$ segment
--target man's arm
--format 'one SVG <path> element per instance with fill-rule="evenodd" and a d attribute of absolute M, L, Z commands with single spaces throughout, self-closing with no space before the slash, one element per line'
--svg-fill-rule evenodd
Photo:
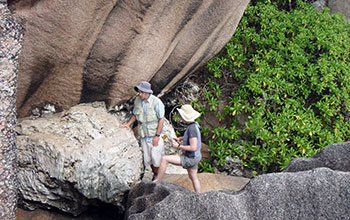
<path fill-rule="evenodd" d="M 160 135 L 161 134 L 165 119 L 164 118 L 165 117 L 160 118 L 158 121 L 158 123 L 156 135 L 156 137 L 155 135 L 152 141 L 153 146 L 158 146 L 158 144 L 160 137 L 158 136 L 157 135 Z"/>
<path fill-rule="evenodd" d="M 165 119 L 164 117 L 165 113 L 165 107 L 163 103 L 159 100 L 156 105 L 155 108 L 158 119 L 158 124 L 157 128 L 156 136 L 154 137 L 152 142 L 153 146 L 158 146 L 158 144 L 160 137 L 158 136 L 157 135 L 160 135 L 162 131 Z"/>
<path fill-rule="evenodd" d="M 158 122 L 158 125 L 156 134 L 159 134 L 160 135 L 162 131 L 165 119 L 163 118 L 165 117 L 161 118 L 160 118 Z"/>
<path fill-rule="evenodd" d="M 118 127 L 123 128 L 129 128 L 136 120 L 136 116 L 133 114 L 127 123 L 123 124 L 122 124 Z"/>
<path fill-rule="evenodd" d="M 136 99 L 134 99 L 134 103 L 133 108 L 132 115 L 128 122 L 124 124 L 122 124 L 118 127 L 123 128 L 129 128 L 136 120 L 136 116 L 134 115 L 136 103 Z"/>

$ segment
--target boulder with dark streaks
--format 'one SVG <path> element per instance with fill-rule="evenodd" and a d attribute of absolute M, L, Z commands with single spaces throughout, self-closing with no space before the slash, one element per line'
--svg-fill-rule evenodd
<path fill-rule="evenodd" d="M 133 88 L 140 80 L 150 81 L 156 94 L 171 88 L 176 82 L 202 65 L 222 49 L 233 34 L 249 1 L 245 0 L 181 0 L 177 1 L 171 0 L 129 0 L 93 0 L 89 1 L 81 0 L 52 0 L 48 1 L 40 0 L 13 0 L 10 5 L 16 16 L 24 26 L 26 30 L 23 43 L 23 51 L 20 58 L 19 81 L 17 104 L 20 117 L 28 115 L 33 107 L 39 107 L 49 103 L 59 108 L 66 109 L 81 102 L 89 102 L 104 100 L 110 105 L 121 104 L 135 95 Z"/>

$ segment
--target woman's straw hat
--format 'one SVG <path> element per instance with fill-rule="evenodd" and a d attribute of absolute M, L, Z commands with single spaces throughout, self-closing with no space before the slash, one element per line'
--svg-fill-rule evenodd
<path fill-rule="evenodd" d="M 200 113 L 192 108 L 192 106 L 188 104 L 184 104 L 186 105 L 181 105 L 183 106 L 179 109 L 177 109 L 183 119 L 188 122 L 192 122 L 193 121 L 200 116 Z"/>

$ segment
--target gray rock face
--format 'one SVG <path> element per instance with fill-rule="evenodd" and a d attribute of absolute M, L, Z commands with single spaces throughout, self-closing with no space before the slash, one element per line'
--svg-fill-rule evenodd
<path fill-rule="evenodd" d="M 118 119 L 116 115 L 109 114 L 103 104 L 99 103 L 81 104 L 59 114 L 50 114 L 40 118 L 24 118 L 19 121 L 17 129 L 19 133 L 17 137 L 19 167 L 18 172 L 20 195 L 24 201 L 39 203 L 46 206 L 52 206 L 64 211 L 76 215 L 85 210 L 87 206 L 93 205 L 99 201 L 114 204 L 122 208 L 122 202 L 125 193 L 133 182 L 139 180 L 143 170 L 142 153 L 136 138 L 131 130 L 119 128 L 119 124 L 126 119 Z"/>
<path fill-rule="evenodd" d="M 179 188 L 174 188 L 173 184 L 163 181 L 156 185 L 145 181 L 131 189 L 128 200 L 127 219 L 226 219 L 331 219 L 348 219 L 350 211 L 350 156 L 350 142 L 328 145 L 316 155 L 307 159 L 299 158 L 292 160 L 285 172 L 261 175 L 253 179 L 241 190 L 235 193 L 223 191 L 212 191 L 199 194 Z"/>
<path fill-rule="evenodd" d="M 314 2 L 313 3 L 313 4 L 316 10 L 323 10 L 324 7 L 327 7 L 327 0 L 318 0 Z"/>
<path fill-rule="evenodd" d="M 128 200 L 128 208 L 126 218 L 131 220 L 140 219 L 212 219 L 244 219 L 248 220 L 259 219 L 348 219 L 350 211 L 350 174 L 346 172 L 334 171 L 327 168 L 317 168 L 317 169 L 295 173 L 278 173 L 262 175 L 250 181 L 243 190 L 233 193 L 221 191 L 212 191 L 205 193 L 197 194 L 179 187 L 167 182 L 161 182 L 156 184 L 149 182 L 143 182 L 131 189 Z"/>
<path fill-rule="evenodd" d="M 329 8 L 331 13 L 333 14 L 338 13 L 342 14 L 345 16 L 345 20 L 350 21 L 350 0 L 318 0 L 314 2 L 313 3 L 313 4 L 317 10 L 322 10 L 326 7 L 328 7 Z"/>
<path fill-rule="evenodd" d="M 119 104 L 129 100 L 136 92 L 132 89 L 139 81 L 144 80 L 150 81 L 156 94 L 169 88 L 185 76 L 194 71 L 222 49 L 233 34 L 249 1 L 245 0 L 181 0 L 177 1 L 165 0 L 130 0 L 126 1 L 118 0 L 49 0 L 51 1 L 39 0 L 35 1 L 12 1 L 10 5 L 16 16 L 25 27 L 26 31 L 23 42 L 23 51 L 20 58 L 19 79 L 17 102 L 19 117 L 28 116 L 33 107 L 43 106 L 49 103 L 55 104 L 61 108 L 66 109 L 81 102 L 90 102 L 98 100 L 107 100 L 110 105 Z"/>
<path fill-rule="evenodd" d="M 297 158 L 293 159 L 284 171 L 287 172 L 295 172 L 300 171 L 309 170 L 320 167 L 327 167 L 333 170 L 343 171 L 350 172 L 350 142 L 343 142 L 345 143 L 332 144 L 324 148 L 317 154 L 311 157 L 307 158 Z"/>
<path fill-rule="evenodd" d="M 328 7 L 330 8 L 330 12 L 333 13 L 337 13 L 337 12 L 345 15 L 345 19 L 348 21 L 350 21 L 350 0 L 328 0 Z"/>

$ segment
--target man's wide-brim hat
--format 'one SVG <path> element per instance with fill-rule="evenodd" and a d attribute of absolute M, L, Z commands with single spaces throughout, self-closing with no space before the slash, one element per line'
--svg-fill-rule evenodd
<path fill-rule="evenodd" d="M 135 91 L 139 92 L 137 91 L 141 90 L 142 92 L 149 93 L 153 93 L 153 91 L 151 89 L 151 84 L 145 81 L 143 81 L 139 83 L 139 85 L 134 87 Z"/>
<path fill-rule="evenodd" d="M 179 113 L 184 120 L 189 122 L 193 121 L 200 116 L 200 113 L 192 108 L 192 106 L 188 104 L 185 104 L 187 105 L 183 105 L 180 109 L 177 109 Z"/>

